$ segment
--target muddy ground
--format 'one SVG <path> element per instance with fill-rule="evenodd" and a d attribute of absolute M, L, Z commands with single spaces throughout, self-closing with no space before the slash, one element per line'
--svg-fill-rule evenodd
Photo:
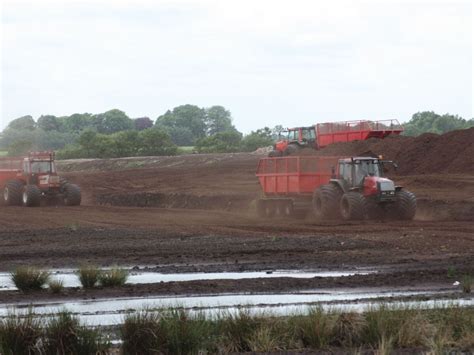
<path fill-rule="evenodd" d="M 235 291 L 272 292 L 304 289 L 365 286 L 384 287 L 427 286 L 441 289 L 452 285 L 452 269 L 459 276 L 474 273 L 474 175 L 464 172 L 414 175 L 394 173 L 392 177 L 417 195 L 420 204 L 414 221 L 315 222 L 310 215 L 304 219 L 260 220 L 255 215 L 255 200 L 260 192 L 255 173 L 256 165 L 261 156 L 252 154 L 211 154 L 164 157 L 63 161 L 59 168 L 69 180 L 79 184 L 83 191 L 83 205 L 78 207 L 44 207 L 38 208 L 0 207 L 0 270 L 7 271 L 21 265 L 35 265 L 41 267 L 77 267 L 88 262 L 98 265 L 148 266 L 160 272 L 204 272 L 291 269 L 347 269 L 357 267 L 370 267 L 381 271 L 376 275 L 343 277 L 335 279 L 292 279 L 205 281 L 127 287 L 120 290 L 99 290 L 92 294 L 84 294 L 77 290 L 70 290 L 64 297 L 91 297 L 157 294 L 231 292 Z M 0 302 L 20 301 L 48 295 L 22 296 L 15 292 L 1 291 Z"/>

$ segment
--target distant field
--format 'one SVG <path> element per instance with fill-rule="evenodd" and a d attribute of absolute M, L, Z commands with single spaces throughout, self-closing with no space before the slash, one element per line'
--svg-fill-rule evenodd
<path fill-rule="evenodd" d="M 8 152 L 6 151 L 0 151 L 0 157 L 5 156 L 7 156 Z"/>
<path fill-rule="evenodd" d="M 194 148 L 194 146 L 181 146 L 179 147 L 178 148 L 178 154 L 189 154 L 193 152 Z"/>

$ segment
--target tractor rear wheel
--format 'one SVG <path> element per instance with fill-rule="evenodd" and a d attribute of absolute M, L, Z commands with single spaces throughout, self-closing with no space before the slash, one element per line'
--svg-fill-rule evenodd
<path fill-rule="evenodd" d="M 39 188 L 35 185 L 26 185 L 23 187 L 22 198 L 22 204 L 27 207 L 36 207 L 40 205 L 41 199 L 41 192 Z"/>
<path fill-rule="evenodd" d="M 346 192 L 342 197 L 340 204 L 340 211 L 341 215 L 344 220 L 361 220 L 365 218 L 367 213 L 366 201 L 364 196 L 360 193 L 356 192 Z"/>
<path fill-rule="evenodd" d="M 289 144 L 283 153 L 283 155 L 289 156 L 290 155 L 296 154 L 300 149 L 300 147 L 296 144 Z"/>
<path fill-rule="evenodd" d="M 415 217 L 417 207 L 416 198 L 414 194 L 406 190 L 401 190 L 396 192 L 395 217 L 402 220 L 411 220 Z"/>
<path fill-rule="evenodd" d="M 11 180 L 6 183 L 6 184 L 3 191 L 3 201 L 5 205 L 9 205 L 11 206 L 16 205 L 20 205 L 23 185 L 20 181 L 15 180 Z"/>
<path fill-rule="evenodd" d="M 81 192 L 80 187 L 74 184 L 66 183 L 64 186 L 64 204 L 68 206 L 73 206 L 80 205 L 81 201 Z"/>
<path fill-rule="evenodd" d="M 318 220 L 327 219 L 335 219 L 340 217 L 339 207 L 340 199 L 341 201 L 342 192 L 337 186 L 330 184 L 326 185 L 323 185 L 314 192 L 312 201 L 313 205 L 313 211 L 315 216 Z"/>

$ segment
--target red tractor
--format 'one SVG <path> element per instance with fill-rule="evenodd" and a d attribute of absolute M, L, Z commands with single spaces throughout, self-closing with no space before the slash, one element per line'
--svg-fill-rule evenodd
<path fill-rule="evenodd" d="M 81 190 L 77 185 L 69 183 L 58 176 L 54 159 L 55 157 L 54 152 L 47 151 L 45 152 L 30 152 L 27 157 L 13 158 L 0 158 L 0 187 L 2 192 L 1 201 L 6 205 L 21 205 L 31 207 L 39 206 L 42 200 L 56 201 L 61 200 L 65 205 L 72 206 L 81 204 Z"/>
<path fill-rule="evenodd" d="M 414 218 L 416 211 L 416 198 L 414 194 L 394 184 L 392 180 L 384 177 L 384 168 L 391 163 L 396 169 L 396 164 L 391 161 L 386 161 L 372 157 L 353 157 L 349 158 L 305 156 L 278 157 L 261 159 L 258 166 L 257 173 L 264 197 L 257 201 L 257 211 L 259 216 L 264 217 L 285 216 L 289 217 L 298 214 L 305 214 L 311 209 L 318 220 L 329 219 L 362 220 L 360 219 L 391 217 L 397 219 L 409 220 Z"/>
<path fill-rule="evenodd" d="M 399 134 L 403 132 L 403 128 L 397 120 L 390 120 L 374 121 L 363 120 L 359 121 L 332 122 L 317 124 L 313 126 L 292 128 L 287 130 L 287 137 L 278 141 L 274 144 L 273 149 L 269 154 L 269 157 L 275 157 L 291 155 L 306 147 L 314 149 L 319 149 L 336 142 L 346 142 L 356 140 L 365 140 L 371 138 L 383 138 L 390 134 Z"/>

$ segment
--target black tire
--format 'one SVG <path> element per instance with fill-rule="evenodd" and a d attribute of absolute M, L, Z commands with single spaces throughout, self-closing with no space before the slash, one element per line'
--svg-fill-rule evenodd
<path fill-rule="evenodd" d="M 367 212 L 366 200 L 364 196 L 360 193 L 356 192 L 346 192 L 342 197 L 340 204 L 340 211 L 341 215 L 344 220 L 361 220 L 366 218 Z"/>
<path fill-rule="evenodd" d="M 21 201 L 22 191 L 23 187 L 23 183 L 17 180 L 11 180 L 6 183 L 6 184 L 3 190 L 3 201 L 5 205 L 13 206 L 16 205 L 20 205 Z"/>
<path fill-rule="evenodd" d="M 300 148 L 297 144 L 289 144 L 285 150 L 283 154 L 284 155 L 288 156 L 289 155 L 293 155 L 299 152 Z"/>
<path fill-rule="evenodd" d="M 28 207 L 37 207 L 40 205 L 41 201 L 41 192 L 39 188 L 35 185 L 26 185 L 23 187 L 22 198 L 22 202 L 23 206 Z"/>
<path fill-rule="evenodd" d="M 403 220 L 411 220 L 415 217 L 417 205 L 416 198 L 414 194 L 406 190 L 401 190 L 396 192 L 396 202 L 394 207 L 395 209 L 395 218 Z"/>
<path fill-rule="evenodd" d="M 264 213 L 264 217 L 267 218 L 273 218 L 275 214 L 276 210 L 276 206 L 275 201 L 270 200 L 266 200 L 265 202 Z"/>
<path fill-rule="evenodd" d="M 64 186 L 64 204 L 67 206 L 75 206 L 80 205 L 81 201 L 81 192 L 80 187 L 74 184 L 66 183 Z"/>
<path fill-rule="evenodd" d="M 283 210 L 283 215 L 288 218 L 294 218 L 295 216 L 295 214 L 293 202 L 292 200 L 288 200 L 284 205 Z"/>
<path fill-rule="evenodd" d="M 314 215 L 318 220 L 329 219 L 335 219 L 340 218 L 340 202 L 342 195 L 342 190 L 333 184 L 329 184 L 320 186 L 314 193 L 312 202 L 313 206 L 313 211 Z"/>
<path fill-rule="evenodd" d="M 266 200 L 259 199 L 258 201 L 257 199 L 256 206 L 257 216 L 261 218 L 265 218 L 265 208 Z"/>

